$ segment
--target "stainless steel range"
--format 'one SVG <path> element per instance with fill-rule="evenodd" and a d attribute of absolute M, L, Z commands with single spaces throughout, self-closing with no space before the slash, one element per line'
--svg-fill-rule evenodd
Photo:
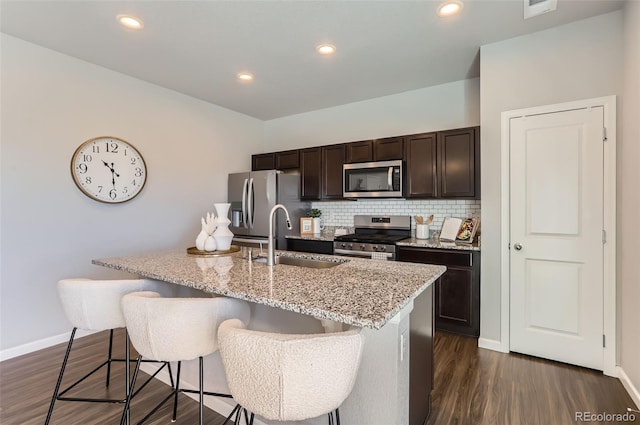
<path fill-rule="evenodd" d="M 411 220 L 410 216 L 381 216 L 355 215 L 354 219 L 355 233 L 335 237 L 334 242 L 334 255 L 366 257 L 376 259 L 396 260 L 396 242 L 411 237 Z"/>

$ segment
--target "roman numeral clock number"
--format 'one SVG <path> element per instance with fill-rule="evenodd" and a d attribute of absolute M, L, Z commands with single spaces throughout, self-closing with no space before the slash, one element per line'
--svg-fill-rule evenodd
<path fill-rule="evenodd" d="M 114 137 L 98 137 L 86 141 L 78 147 L 72 157 L 71 164 L 71 174 L 76 185 L 84 194 L 92 199 L 106 203 L 121 203 L 135 198 L 142 190 L 146 182 L 146 164 L 141 154 L 135 147 L 125 140 Z"/>

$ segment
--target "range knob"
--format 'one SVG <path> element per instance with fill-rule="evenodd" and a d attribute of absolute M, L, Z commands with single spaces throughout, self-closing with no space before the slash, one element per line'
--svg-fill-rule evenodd
<path fill-rule="evenodd" d="M 353 244 L 351 243 L 349 243 L 348 246 L 349 249 L 353 249 Z"/>
<path fill-rule="evenodd" d="M 345 243 L 341 243 L 341 248 L 346 248 L 347 246 L 347 244 Z"/>
<path fill-rule="evenodd" d="M 361 244 L 360 247 L 361 250 L 365 250 L 366 248 L 366 244 Z"/>
<path fill-rule="evenodd" d="M 380 246 L 379 249 L 381 251 L 386 251 L 386 246 Z"/>

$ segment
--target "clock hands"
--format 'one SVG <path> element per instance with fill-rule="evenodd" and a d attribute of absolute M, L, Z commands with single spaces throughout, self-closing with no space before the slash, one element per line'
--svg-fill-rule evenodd
<path fill-rule="evenodd" d="M 119 177 L 121 176 L 117 173 L 115 171 L 113 161 L 110 166 L 108 163 L 103 160 L 102 159 L 103 164 L 108 168 L 109 168 L 112 174 L 112 184 L 115 190 L 115 177 Z"/>

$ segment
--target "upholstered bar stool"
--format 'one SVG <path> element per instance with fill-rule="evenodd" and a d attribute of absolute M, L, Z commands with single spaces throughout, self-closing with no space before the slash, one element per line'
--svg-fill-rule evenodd
<path fill-rule="evenodd" d="M 203 386 L 203 357 L 218 350 L 217 330 L 220 323 L 228 319 L 234 318 L 240 323 L 247 324 L 251 315 L 248 303 L 240 300 L 222 297 L 214 298 L 161 298 L 159 294 L 152 292 L 136 292 L 125 295 L 121 300 L 126 324 L 133 345 L 140 355 L 137 360 L 130 391 L 120 424 L 124 424 L 142 358 L 159 361 L 178 362 L 176 384 L 168 395 L 137 424 L 141 424 L 157 411 L 165 402 L 173 397 L 174 401 L 173 412 L 173 422 L 177 416 L 178 396 L 180 392 L 198 393 L 200 402 L 199 423 L 203 424 L 203 395 L 210 395 L 231 398 L 229 394 L 205 392 Z M 180 389 L 180 379 L 181 361 L 199 359 L 199 391 Z"/>
<path fill-rule="evenodd" d="M 44 425 L 49 424 L 57 400 L 67 401 L 113 403 L 125 403 L 129 388 L 129 340 L 126 336 L 125 359 L 112 357 L 113 341 L 113 331 L 117 328 L 125 328 L 125 323 L 121 306 L 121 297 L 130 292 L 146 290 L 161 291 L 168 294 L 172 292 L 170 284 L 146 279 L 112 280 L 81 279 L 61 279 L 57 285 L 58 294 L 65 314 L 73 327 Z M 109 345 L 107 359 L 88 373 L 60 392 L 61 385 L 77 329 L 92 331 L 100 331 L 109 330 Z M 125 390 L 122 398 L 116 399 L 65 396 L 66 393 L 99 370 L 106 366 L 106 386 L 109 387 L 112 362 L 124 362 L 128 362 L 125 371 Z"/>
<path fill-rule="evenodd" d="M 236 413 L 235 423 L 239 425 L 243 411 L 246 419 L 247 411 L 251 412 L 249 424 L 253 423 L 255 413 L 269 420 L 286 421 L 303 420 L 327 414 L 330 424 L 340 424 L 339 407 L 352 391 L 356 379 L 362 353 L 364 338 L 360 328 L 341 332 L 317 334 L 284 334 L 261 332 L 246 329 L 243 323 L 238 320 L 227 320 L 220 325 L 218 335 L 221 356 L 231 394 L 238 404 L 225 423 Z"/>

